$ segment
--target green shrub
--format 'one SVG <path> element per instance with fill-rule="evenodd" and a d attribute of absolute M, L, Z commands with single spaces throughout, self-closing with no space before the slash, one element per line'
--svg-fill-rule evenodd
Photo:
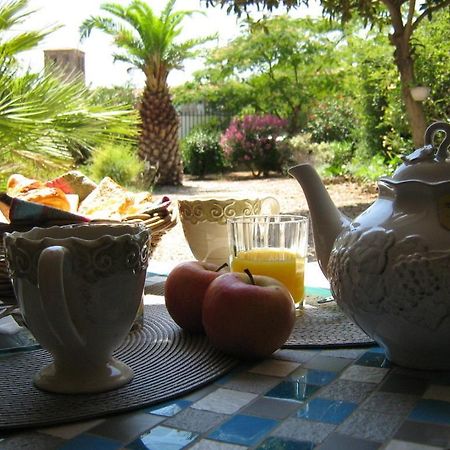
<path fill-rule="evenodd" d="M 355 128 L 355 116 L 354 111 L 348 99 L 339 99 L 334 98 L 318 103 L 311 111 L 308 118 L 308 124 L 305 130 L 311 134 L 311 138 L 313 142 L 339 142 L 349 140 Z"/>
<path fill-rule="evenodd" d="M 364 159 L 355 158 L 348 164 L 347 168 L 348 172 L 355 178 L 364 181 L 374 181 L 378 180 L 382 176 L 387 176 L 391 174 L 394 168 L 385 163 L 384 157 L 380 154 L 376 154 L 370 160 Z"/>
<path fill-rule="evenodd" d="M 190 134 L 182 141 L 181 148 L 185 171 L 190 174 L 195 176 L 202 177 L 207 174 L 218 173 L 222 172 L 230 166 L 219 143 L 220 136 L 220 132 L 209 126 L 204 127 L 198 127 L 192 130 Z"/>
<path fill-rule="evenodd" d="M 337 175 L 339 176 L 343 175 L 348 174 L 348 163 L 352 160 L 354 153 L 354 148 L 352 142 L 338 142 L 330 142 L 325 144 L 327 148 L 328 157 L 324 162 L 323 171 L 328 175 Z"/>
<path fill-rule="evenodd" d="M 99 181 L 104 177 L 108 176 L 121 185 L 127 187 L 132 187 L 141 188 L 143 185 L 144 162 L 140 160 L 134 148 L 127 146 L 113 145 L 109 145 L 94 151 L 87 167 L 88 172 L 94 180 Z M 152 186 L 144 186 L 147 189 Z"/>
<path fill-rule="evenodd" d="M 383 143 L 385 159 L 390 160 L 395 159 L 395 161 L 400 161 L 400 155 L 406 155 L 412 152 L 414 148 L 411 136 L 405 137 L 400 135 L 396 130 L 392 129 L 388 131 L 384 137 Z"/>

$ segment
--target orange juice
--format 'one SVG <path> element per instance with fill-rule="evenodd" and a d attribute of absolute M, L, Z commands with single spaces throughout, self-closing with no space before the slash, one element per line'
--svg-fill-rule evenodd
<path fill-rule="evenodd" d="M 263 275 L 272 277 L 283 283 L 289 290 L 297 306 L 302 304 L 304 296 L 304 273 L 305 259 L 292 251 L 280 248 L 256 248 L 246 251 L 240 251 L 238 255 L 233 257 L 231 264 L 231 271 L 236 272 L 242 272 L 248 268 L 253 275 Z"/>

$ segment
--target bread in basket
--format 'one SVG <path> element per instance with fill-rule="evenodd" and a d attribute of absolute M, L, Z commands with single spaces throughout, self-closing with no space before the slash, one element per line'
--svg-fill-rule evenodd
<path fill-rule="evenodd" d="M 0 303 L 15 304 L 14 294 L 6 266 L 3 236 L 4 232 L 24 231 L 36 226 L 45 227 L 85 222 L 113 222 L 142 223 L 150 231 L 150 254 L 154 250 L 164 235 L 175 226 L 177 221 L 176 210 L 168 197 L 155 201 L 149 192 L 130 192 L 106 176 L 98 185 L 94 183 L 87 177 L 78 171 L 71 171 L 51 181 L 41 182 L 16 174 L 9 178 L 6 193 L 0 194 Z"/>

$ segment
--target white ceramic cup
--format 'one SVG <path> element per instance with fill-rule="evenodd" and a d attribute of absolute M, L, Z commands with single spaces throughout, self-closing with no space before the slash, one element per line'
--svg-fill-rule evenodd
<path fill-rule="evenodd" d="M 112 352 L 121 344 L 132 326 L 142 297 L 148 260 L 148 232 L 144 227 L 133 225 L 89 225 L 85 224 L 46 228 L 34 228 L 27 232 L 6 233 L 4 238 L 7 261 L 15 292 L 25 323 L 40 344 L 52 354 L 53 362 L 39 371 L 34 378 L 35 385 L 44 390 L 62 393 L 89 393 L 105 391 L 119 387 L 131 380 L 134 373 L 129 367 L 112 356 Z"/>
<path fill-rule="evenodd" d="M 237 216 L 246 216 L 262 214 L 278 214 L 280 209 L 279 203 L 274 197 L 252 198 L 243 198 L 215 197 L 211 198 L 182 199 L 178 201 L 179 209 L 179 214 L 185 237 L 194 256 L 198 260 L 220 265 L 228 262 L 229 257 L 227 228 L 226 223 L 228 219 Z"/>

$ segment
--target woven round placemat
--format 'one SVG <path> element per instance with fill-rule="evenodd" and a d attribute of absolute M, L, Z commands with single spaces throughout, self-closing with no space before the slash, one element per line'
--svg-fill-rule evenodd
<path fill-rule="evenodd" d="M 299 311 L 293 331 L 291 335 L 282 348 L 306 349 L 309 348 L 334 348 L 376 345 L 374 341 L 358 326 L 351 321 L 334 301 L 326 303 L 317 303 L 324 297 L 307 295 L 305 299 L 305 305 L 303 309 Z"/>
<path fill-rule="evenodd" d="M 307 288 L 307 290 L 320 291 L 322 295 L 305 294 L 305 306 L 299 313 L 292 334 L 282 348 L 304 349 L 311 348 L 326 349 L 348 347 L 377 345 L 359 326 L 358 326 L 351 321 L 342 311 L 335 301 L 320 303 L 331 293 L 326 289 L 321 289 Z M 150 294 L 163 296 L 164 292 L 165 278 L 158 276 L 149 277 L 145 290 L 146 294 Z"/>
<path fill-rule="evenodd" d="M 143 330 L 131 332 L 120 348 L 115 352 L 115 356 L 133 369 L 134 377 L 130 383 L 116 390 L 97 394 L 69 395 L 46 393 L 34 387 L 32 377 L 38 370 L 51 361 L 51 356 L 43 349 L 5 355 L 0 360 L 0 390 L 2 397 L 0 404 L 0 430 L 54 425 L 73 421 L 90 419 L 102 416 L 148 406 L 189 392 L 211 382 L 229 371 L 238 364 L 237 360 L 224 355 L 212 347 L 205 336 L 185 334 L 172 320 L 163 305 L 146 305 Z"/>

